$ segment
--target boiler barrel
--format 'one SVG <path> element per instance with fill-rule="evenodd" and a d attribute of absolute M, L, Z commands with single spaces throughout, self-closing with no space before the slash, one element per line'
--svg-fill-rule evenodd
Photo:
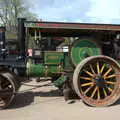
<path fill-rule="evenodd" d="M 43 64 L 33 64 L 29 62 L 27 64 L 27 73 L 29 76 L 42 77 L 46 76 L 45 77 L 47 76 L 50 77 L 54 76 L 58 74 L 61 74 L 63 71 L 63 67 L 61 66 L 50 66 L 52 65 L 48 66 Z"/>

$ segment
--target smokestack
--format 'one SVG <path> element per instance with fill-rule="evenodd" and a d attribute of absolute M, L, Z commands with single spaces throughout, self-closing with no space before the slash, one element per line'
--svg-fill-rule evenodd
<path fill-rule="evenodd" d="M 20 47 L 20 56 L 24 56 L 25 54 L 25 32 L 24 21 L 27 19 L 23 18 L 18 18 L 18 39 Z"/>

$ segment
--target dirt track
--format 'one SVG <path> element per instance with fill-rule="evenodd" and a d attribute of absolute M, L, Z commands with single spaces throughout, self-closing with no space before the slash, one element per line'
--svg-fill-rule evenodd
<path fill-rule="evenodd" d="M 65 103 L 64 98 L 59 96 L 58 95 L 58 91 L 53 86 L 49 86 L 49 87 L 38 88 L 29 92 L 22 93 L 17 95 L 15 100 L 14 101 L 13 105 L 9 109 L 0 111 L 0 120 L 106 120 L 119 120 L 120 118 L 120 101 L 118 101 L 115 105 L 108 107 L 98 108 L 86 106 L 81 100 L 76 100 L 75 103 L 69 104 Z M 31 88 L 29 87 L 24 87 L 24 85 L 21 89 L 21 90 Z"/>

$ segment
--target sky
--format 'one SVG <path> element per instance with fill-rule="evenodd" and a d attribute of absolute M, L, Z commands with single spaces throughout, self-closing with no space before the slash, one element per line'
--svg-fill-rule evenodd
<path fill-rule="evenodd" d="M 101 23 L 116 24 L 120 24 L 120 0 L 28 0 L 31 6 L 31 8 L 30 6 L 32 12 L 37 14 L 41 20 L 42 19 L 44 21 L 57 21 L 70 22 L 87 23 Z"/>

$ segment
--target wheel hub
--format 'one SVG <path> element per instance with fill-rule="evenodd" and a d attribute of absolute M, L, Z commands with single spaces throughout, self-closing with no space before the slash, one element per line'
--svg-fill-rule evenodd
<path fill-rule="evenodd" d="M 96 75 L 95 81 L 97 86 L 102 88 L 103 87 L 104 87 L 105 82 L 104 78 L 100 75 L 98 75 L 97 77 Z"/>

